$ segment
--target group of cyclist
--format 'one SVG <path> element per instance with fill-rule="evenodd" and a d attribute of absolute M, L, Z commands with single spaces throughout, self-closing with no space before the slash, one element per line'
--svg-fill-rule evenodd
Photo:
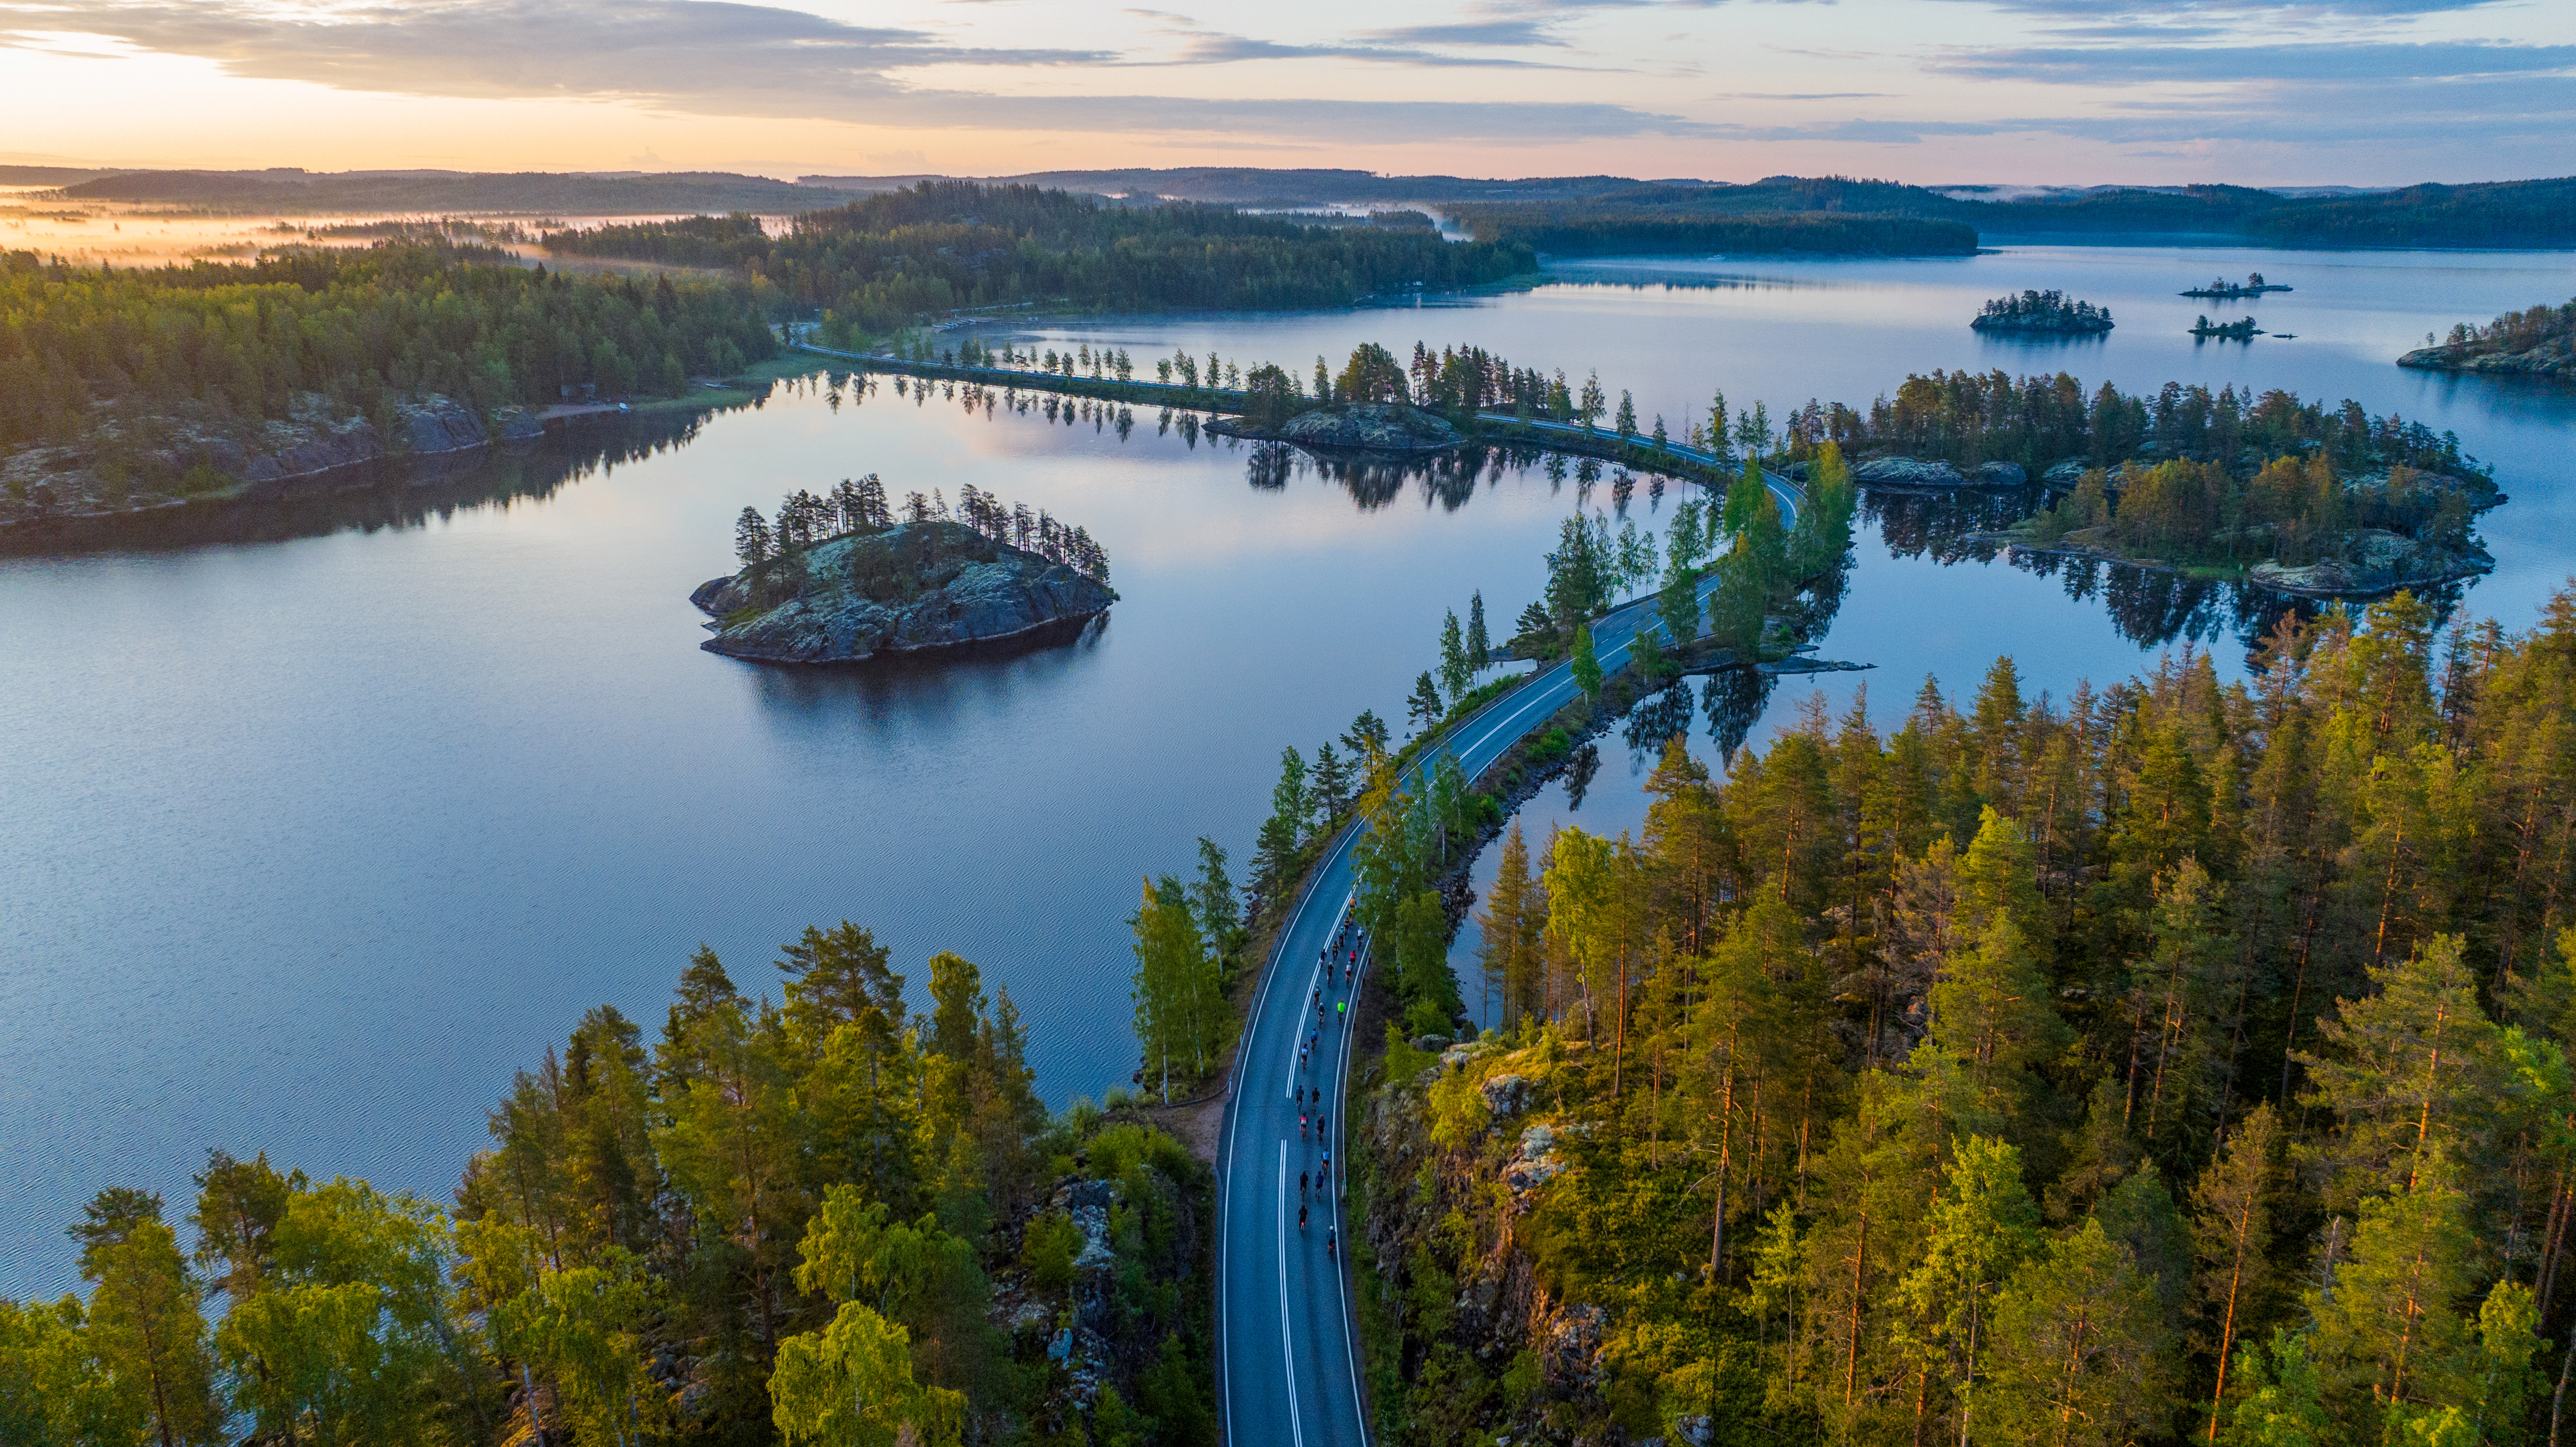
<path fill-rule="evenodd" d="M 1299 1051 L 1299 1068 L 1306 1071 L 1320 1052 L 1322 1027 L 1328 1018 L 1339 1020 L 1348 1015 L 1348 990 L 1355 980 L 1357 961 L 1362 944 L 1346 918 L 1331 944 L 1319 952 L 1319 981 L 1310 1000 L 1316 1019 Z M 1322 1087 L 1302 1085 L 1296 1087 L 1301 1142 L 1305 1139 L 1311 1122 L 1316 1142 L 1323 1147 L 1319 1167 L 1299 1173 L 1300 1199 L 1298 1226 L 1302 1235 L 1307 1227 L 1309 1192 L 1329 1203 L 1331 1160 Z M 1342 975 L 1343 997 L 1327 1000 L 1337 965 Z M 1327 1255 L 1338 1258 L 1336 1229 L 1328 1226 L 1326 1234 Z"/>

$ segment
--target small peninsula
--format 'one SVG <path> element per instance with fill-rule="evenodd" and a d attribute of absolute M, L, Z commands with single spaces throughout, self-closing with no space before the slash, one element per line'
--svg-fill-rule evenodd
<path fill-rule="evenodd" d="M 2115 325 L 2108 309 L 2068 297 L 2055 289 L 2045 291 L 2031 290 L 1986 302 L 1970 326 L 1980 332 L 2000 332 L 2084 335 L 2107 333 Z"/>
<path fill-rule="evenodd" d="M 820 664 L 924 654 L 1006 642 L 1067 641 L 1119 599 L 1107 583 L 1107 558 L 1083 529 L 1066 527 L 1046 514 L 1011 508 L 969 486 L 961 499 L 961 521 L 945 505 L 911 493 L 903 522 L 894 521 L 873 474 L 821 498 L 801 491 L 785 501 L 775 526 L 748 508 L 736 526 L 742 571 L 701 584 L 690 600 L 714 620 L 702 649 L 758 662 Z"/>
<path fill-rule="evenodd" d="M 2245 283 L 2236 283 L 2221 279 L 2215 279 L 2205 286 L 2183 291 L 2179 295 L 2191 298 L 2220 299 L 2243 299 L 2273 292 L 2286 292 L 2294 289 L 2286 284 L 2268 283 L 2261 272 L 2249 273 Z"/>
<path fill-rule="evenodd" d="M 2505 498 L 2475 461 L 2451 455 L 2457 473 L 2395 462 L 2347 477 L 2321 449 L 2275 455 L 2247 476 L 2219 462 L 2184 459 L 2085 470 L 2071 492 L 2000 536 L 2000 540 L 2038 551 L 2245 581 L 2276 592 L 2313 597 L 2369 597 L 2469 578 L 2491 571 L 2495 562 L 2471 529 L 2476 515 L 2500 505 Z"/>
<path fill-rule="evenodd" d="M 2455 325 L 2447 341 L 2404 353 L 2398 360 L 2399 366 L 2429 370 L 2546 377 L 2563 382 L 2576 381 L 2576 299 L 2559 306 L 2542 305 L 2504 314 L 2484 326 Z"/>

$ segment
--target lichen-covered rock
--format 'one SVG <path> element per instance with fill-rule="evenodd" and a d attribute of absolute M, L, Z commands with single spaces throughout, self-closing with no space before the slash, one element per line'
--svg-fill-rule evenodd
<path fill-rule="evenodd" d="M 2272 562 L 2258 563 L 2249 573 L 2250 582 L 2275 591 L 2305 596 L 2330 597 L 2366 596 L 2462 579 L 2492 571 L 2493 557 L 2474 542 L 2455 548 L 2445 548 L 2382 529 L 2363 529 L 2352 556 L 2291 568 Z"/>
<path fill-rule="evenodd" d="M 1976 475 L 1976 485 L 1983 487 L 2018 487 L 2027 483 L 2027 472 L 2020 464 L 2006 461 L 1989 461 L 1979 465 Z"/>
<path fill-rule="evenodd" d="M 2055 462 L 2042 473 L 2042 482 L 2049 487 L 2071 489 L 2079 484 L 2083 475 L 2091 466 L 2088 460 L 2080 458 L 2070 458 Z"/>
<path fill-rule="evenodd" d="M 2460 372 L 2539 376 L 2564 381 L 2576 381 L 2576 332 L 2543 337 L 2537 344 L 2523 350 L 2506 350 L 2493 344 L 2473 343 L 2463 346 L 2433 346 L 2410 351 L 2397 360 L 2401 367 Z"/>
<path fill-rule="evenodd" d="M 1873 459 L 1863 463 L 1853 470 L 1855 480 L 1862 483 L 1882 486 L 1954 488 L 1968 486 L 1968 480 L 1956 467 L 1945 461 L 1892 457 Z"/>
<path fill-rule="evenodd" d="M 1118 595 L 1105 584 L 1069 566 L 985 537 L 960 523 L 928 521 L 839 537 L 808 548 L 783 564 L 766 564 L 756 583 L 750 571 L 709 581 L 692 593 L 690 601 L 717 620 L 702 648 L 732 657 L 785 664 L 845 662 L 1041 636 L 1049 629 L 1067 629 L 1106 612 Z"/>
<path fill-rule="evenodd" d="M 1238 435 L 1267 437 L 1305 447 L 1376 452 L 1424 452 L 1458 444 L 1462 435 L 1442 417 L 1401 404 L 1356 404 L 1311 410 L 1288 420 L 1274 432 L 1264 433 L 1236 427 Z"/>
<path fill-rule="evenodd" d="M 1489 1113 L 1498 1119 L 1519 1114 L 1528 1107 L 1534 1084 L 1524 1076 L 1506 1073 L 1490 1077 L 1478 1088 Z"/>

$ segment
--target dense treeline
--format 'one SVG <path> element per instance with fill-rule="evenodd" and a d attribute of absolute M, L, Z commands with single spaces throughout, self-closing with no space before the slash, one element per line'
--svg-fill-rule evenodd
<path fill-rule="evenodd" d="M 95 270 L 44 264 L 23 251 L 0 260 L 0 448 L 78 437 L 93 425 L 94 403 L 240 419 L 285 419 L 301 394 L 319 394 L 340 414 L 376 412 L 390 397 L 438 391 L 485 410 L 506 404 L 551 402 L 588 388 L 608 396 L 681 391 L 692 374 L 730 374 L 775 352 L 775 340 L 746 286 L 594 279 L 518 268 L 459 264 L 440 248 L 398 246 L 356 251 L 313 251 L 242 266 L 206 263 L 155 270 Z"/>
<path fill-rule="evenodd" d="M 322 1182 L 216 1152 L 199 1178 L 188 1253 L 157 1195 L 121 1188 L 101 1192 L 76 1228 L 88 1300 L 0 1305 L 0 1439 L 37 1447 L 215 1444 L 238 1421 L 264 1441 L 325 1447 L 430 1444 L 714 1442 L 1214 1444 L 1203 1277 L 1208 1265 L 1207 1173 L 1168 1136 L 1080 1108 L 1051 1120 L 1034 1095 L 1021 1026 L 1006 991 L 988 1000 L 975 965 L 943 952 L 930 960 L 930 1014 L 906 1018 L 903 980 L 867 931 L 846 923 L 806 933 L 781 953 L 782 999 L 746 997 L 711 951 L 699 951 L 655 1040 L 610 1006 L 596 1008 L 492 1109 L 493 1147 L 467 1166 L 453 1213 L 352 1180 Z"/>
<path fill-rule="evenodd" d="M 2576 177 L 2459 185 L 2425 184 L 2374 195 L 2316 199 L 2266 210 L 2249 218 L 2243 227 L 2248 234 L 2279 245 L 2310 246 L 2563 247 L 2576 240 Z"/>
<path fill-rule="evenodd" d="M 2570 932 L 2576 753 L 2561 717 L 2576 688 L 2576 591 L 2524 636 L 2465 626 L 2441 637 L 2430 609 L 2408 597 L 2278 630 L 2243 683 L 2221 684 L 2205 655 L 2060 701 L 2026 699 L 2008 659 L 1960 706 L 1927 685 L 1893 733 L 1819 707 L 1721 780 L 1668 749 L 1639 838 L 1559 832 L 1535 854 L 1515 835 L 1482 914 L 1484 968 L 1505 1029 L 1445 1065 L 1393 1042 L 1367 1139 L 1376 1391 L 1390 1440 L 1646 1438 L 1881 1443 L 2535 1443 L 2554 1435 L 2576 1309 L 2564 1279 L 2576 1193 L 2576 932 Z"/>
<path fill-rule="evenodd" d="M 2442 361 L 2466 360 L 2490 355 L 2525 353 L 2552 346 L 2563 354 L 2576 336 L 2576 299 L 2557 306 L 2544 304 L 2502 314 L 2487 324 L 2458 323 L 2439 345 Z"/>
<path fill-rule="evenodd" d="M 2107 468 L 2131 459 L 2204 459 L 2236 468 L 2258 467 L 2274 457 L 2322 452 L 2342 473 L 2356 474 L 2397 464 L 2463 477 L 2485 477 L 2487 471 L 2459 451 L 2457 438 L 2395 416 L 2373 416 L 2349 398 L 2333 410 L 2279 389 L 2262 392 L 2168 382 L 2152 396 L 2126 394 L 2107 381 L 2088 394 L 2070 374 L 2011 377 L 1998 371 L 1909 374 L 1892 399 L 1881 395 L 1865 414 L 1842 404 L 1809 403 L 1783 420 L 1789 451 L 1795 456 L 1829 439 L 1853 456 L 1879 452 L 1946 460 L 1967 468 L 1986 461 L 2010 461 L 2035 469 L 2072 459 Z"/>
<path fill-rule="evenodd" d="M 741 267 L 768 256 L 771 241 L 759 218 L 744 212 L 723 216 L 704 215 L 641 223 L 612 223 L 586 229 L 565 229 L 541 233 L 536 242 L 552 254 L 626 259 L 700 267 Z"/>
<path fill-rule="evenodd" d="M 2124 463 L 2116 472 L 2091 468 L 2064 498 L 2032 520 L 2027 529 L 2036 542 L 2049 543 L 2096 528 L 2125 551 L 2170 562 L 2248 563 L 2265 559 L 2293 567 L 2344 554 L 2361 530 L 2376 529 L 2402 534 L 2451 553 L 2465 552 L 2480 499 L 2454 480 L 2398 464 L 2375 476 L 2356 480 L 2340 477 L 2322 451 L 2303 460 L 2291 455 L 2274 458 L 2246 478 L 2218 463 L 2177 460 L 2154 464 Z"/>
<path fill-rule="evenodd" d="M 1857 255 L 1971 255 L 1979 244 L 1976 228 L 1960 221 L 1898 215 L 1784 212 L 1730 215 L 1644 213 L 1582 205 L 1487 205 L 1460 208 L 1455 218 L 1477 241 L 1525 245 L 1535 250 L 1563 254 L 1719 252 Z"/>
<path fill-rule="evenodd" d="M 925 314 L 963 308 L 1034 302 L 1129 310 L 1184 308 L 1265 309 L 1347 304 L 1368 295 L 1406 286 L 1453 287 L 1497 281 L 1535 269 L 1526 245 L 1449 244 L 1433 233 L 1377 227 L 1321 226 L 1197 204 L 1130 206 L 1029 186 L 927 181 L 796 217 L 787 234 L 758 249 L 734 222 L 704 218 L 556 234 L 549 243 L 585 254 L 673 258 L 724 253 L 798 305 L 824 310 L 824 343 L 842 346 L 910 324 Z"/>

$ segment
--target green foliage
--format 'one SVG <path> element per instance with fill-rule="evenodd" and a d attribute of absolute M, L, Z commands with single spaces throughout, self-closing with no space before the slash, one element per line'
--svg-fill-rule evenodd
<path fill-rule="evenodd" d="M 1304 224 L 1299 220 L 1194 204 L 1132 205 L 1031 186 L 929 181 L 795 217 L 786 235 L 762 241 L 732 223 L 704 217 L 549 233 L 544 244 L 566 254 L 632 257 L 678 252 L 734 267 L 801 307 L 827 309 L 826 331 L 840 344 L 853 328 L 873 336 L 911 324 L 926 313 L 1037 300 L 1117 311 L 1282 309 L 1348 305 L 1371 294 L 1416 284 L 1444 288 L 1494 281 L 1536 269 L 1528 247 L 1509 243 L 1454 246 L 1432 232 Z"/>
<path fill-rule="evenodd" d="M 1586 698 L 1597 701 L 1603 686 L 1604 674 L 1595 654 L 1591 630 L 1588 624 L 1579 624 L 1575 627 L 1570 668 L 1574 681 Z"/>
<path fill-rule="evenodd" d="M 1370 1206 L 1401 1333 L 1384 1378 L 1447 1385 L 1465 1408 L 1409 1394 L 1406 1419 L 1463 1437 L 1708 1431 L 1722 1440 L 2535 1443 L 2545 1438 L 2571 1303 L 2547 1266 L 2576 1155 L 2567 1043 L 2576 1024 L 2576 949 L 2544 895 L 2576 886 L 2549 833 L 2576 805 L 2576 740 L 2556 722 L 2576 684 L 2576 591 L 2520 636 L 2463 628 L 2444 649 L 2422 604 L 2405 597 L 2283 628 L 2235 685 L 2203 661 L 2169 662 L 2116 688 L 2035 702 L 2007 660 L 1956 705 L 1928 686 L 1885 733 L 1863 711 L 1805 717 L 1716 776 L 1674 749 L 1653 772 L 1645 829 L 1625 839 L 1570 829 L 1507 854 L 1483 913 L 1485 985 L 1510 1033 L 1425 1082 L 1427 1060 L 1390 1043 L 1386 1079 L 1420 1101 L 1374 1103 L 1375 1148 L 1404 1171 Z M 1545 1321 L 1467 1309 L 1521 1279 L 1552 1303 Z M 1598 1340 L 1596 1375 L 1546 1371 L 1573 1320 Z M 1496 1376 L 1525 1349 L 1543 1367 L 1533 1382 L 1454 1373 L 1456 1352 Z"/>
<path fill-rule="evenodd" d="M 114 397 L 121 410 L 239 419 L 285 419 L 301 394 L 320 394 L 337 416 L 376 415 L 389 400 L 419 392 L 444 393 L 481 412 L 507 404 L 547 404 L 588 387 L 605 397 L 679 392 L 690 375 L 731 374 L 775 352 L 775 337 L 755 311 L 754 289 L 738 284 L 638 282 L 458 262 L 438 249 L 398 246 L 361 251 L 314 251 L 243 266 L 209 263 L 149 270 L 90 270 L 60 266 L 0 266 L 0 449 L 83 434 L 94 424 L 93 401 Z M 177 475 L 154 482 L 179 490 Z"/>
<path fill-rule="evenodd" d="M 1233 1021 L 1224 997 L 1221 960 L 1202 932 L 1190 892 L 1174 875 L 1145 881 L 1140 909 L 1129 921 L 1135 933 L 1136 966 L 1131 988 L 1135 1009 L 1135 1030 L 1153 1086 L 1166 1101 L 1222 1064 L 1221 1052 Z"/>

